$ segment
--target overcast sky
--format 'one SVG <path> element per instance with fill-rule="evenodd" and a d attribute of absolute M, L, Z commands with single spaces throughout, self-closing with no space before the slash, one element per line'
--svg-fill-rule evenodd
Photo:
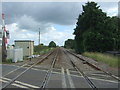
<path fill-rule="evenodd" d="M 50 41 L 55 41 L 57 45 L 64 45 L 64 41 L 70 38 L 73 39 L 75 35 L 71 34 L 75 31 L 73 30 L 76 26 L 76 24 L 78 16 L 82 11 L 82 5 L 86 4 L 83 2 L 75 2 L 77 3 L 71 2 L 43 2 L 45 3 L 41 2 L 3 2 L 2 5 L 2 11 L 5 15 L 5 19 L 6 27 L 10 32 L 10 35 L 9 44 L 13 44 L 14 42 L 14 40 L 34 40 L 36 45 L 38 44 L 38 32 L 40 27 L 41 35 L 41 43 L 48 45 Z M 116 16 L 118 13 L 118 3 L 116 2 L 105 2 L 101 3 L 99 2 L 98 4 L 103 11 L 107 13 L 108 16 Z"/>

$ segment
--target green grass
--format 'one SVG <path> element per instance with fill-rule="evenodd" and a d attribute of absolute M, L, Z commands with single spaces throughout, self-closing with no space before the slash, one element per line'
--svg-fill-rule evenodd
<path fill-rule="evenodd" d="M 12 59 L 8 59 L 4 62 L 1 62 L 0 64 L 11 64 L 15 62 L 12 62 Z M 18 60 L 17 61 L 16 63 L 23 62 Z"/>
<path fill-rule="evenodd" d="M 84 53 L 83 54 L 83 55 L 94 59 L 99 62 L 99 61 L 102 62 L 106 63 L 107 64 L 112 67 L 120 67 L 120 62 L 118 65 L 118 60 L 120 60 L 120 58 L 113 56 L 109 55 L 96 52 L 86 52 Z"/>
<path fill-rule="evenodd" d="M 12 64 L 12 62 L 13 64 L 12 59 L 7 59 L 6 62 L 2 62 L 2 64 Z"/>
<path fill-rule="evenodd" d="M 40 54 L 41 55 L 46 53 L 55 48 L 51 48 L 45 47 L 47 48 L 41 48 L 38 50 L 34 52 L 34 55 Z"/>

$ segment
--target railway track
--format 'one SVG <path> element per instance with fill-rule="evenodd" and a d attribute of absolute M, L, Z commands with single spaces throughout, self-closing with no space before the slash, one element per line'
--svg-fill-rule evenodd
<path fill-rule="evenodd" d="M 70 52 L 71 51 L 66 50 L 67 52 L 78 58 L 78 59 L 84 61 L 82 62 L 86 62 L 84 63 L 95 69 L 102 72 L 107 75 L 113 78 L 118 81 L 120 81 L 120 78 L 110 73 L 105 71 L 99 67 L 91 63 L 84 59 L 80 57 L 74 53 Z"/>
<path fill-rule="evenodd" d="M 30 66 L 26 68 L 26 69 L 21 72 L 20 73 L 20 74 L 16 76 L 8 83 L 1 87 L 4 88 L 2 89 L 6 88 L 13 83 L 15 82 L 13 81 L 15 81 L 21 76 L 25 73 L 36 65 L 43 62 L 46 58 L 47 58 L 54 52 L 56 51 L 54 50 L 55 51 L 51 51 L 51 52 L 46 55 L 46 56 L 39 60 L 35 62 Z M 21 69 L 29 64 L 30 63 L 24 64 L 12 71 L 2 76 L 5 77 L 11 74 L 16 72 L 16 71 Z M 1 78 L 2 78 L 2 77 L 1 76 Z"/>
<path fill-rule="evenodd" d="M 65 50 L 64 52 L 65 54 L 69 59 L 71 63 L 75 69 L 80 75 L 81 76 L 82 75 L 84 79 L 88 82 L 88 84 L 92 89 L 93 90 L 98 90 L 98 88 L 96 86 L 89 78 L 82 70 L 81 71 L 79 67 L 78 69 L 78 67 L 74 62 L 69 56 L 67 52 Z"/>
<path fill-rule="evenodd" d="M 57 50 L 57 53 L 56 53 L 52 62 L 50 68 L 47 72 L 42 83 L 40 87 L 41 89 L 45 88 L 48 83 L 52 73 L 53 69 L 55 65 L 55 63 L 58 57 L 59 50 Z"/>
<path fill-rule="evenodd" d="M 35 62 L 31 63 L 33 64 L 27 63 L 27 62 L 22 65 L 19 67 L 8 73 L 4 75 L 3 76 L 3 80 L 5 76 L 6 77 L 13 73 L 15 73 L 14 77 L 12 76 L 13 77 L 8 83 L 4 84 L 5 85 L 1 88 L 6 88 L 13 84 L 14 82 L 18 80 L 18 78 L 21 79 L 18 77 L 22 76 L 23 78 L 25 75 L 23 76 L 23 74 L 24 74 L 29 70 L 30 70 L 36 66 L 38 65 L 42 66 L 41 64 L 45 65 L 46 63 L 48 67 L 43 76 L 43 78 L 40 77 L 41 78 L 39 82 L 39 79 L 38 81 L 37 87 L 39 87 L 43 90 L 44 88 L 49 87 L 51 80 L 52 76 L 55 76 L 53 75 L 52 75 L 54 71 L 55 68 L 59 69 L 61 69 L 58 66 L 58 65 L 62 68 L 65 70 L 66 70 L 66 72 L 64 72 L 64 78 L 67 77 L 71 76 L 69 75 L 71 74 L 67 74 L 67 71 L 69 69 L 75 70 L 79 75 L 80 77 L 82 76 L 81 80 L 82 79 L 83 81 L 83 78 L 85 82 L 84 84 L 88 87 L 89 87 L 93 90 L 98 90 L 98 87 L 97 86 L 84 70 L 81 69 L 83 68 L 78 65 L 80 64 L 75 63 L 77 62 L 75 61 L 80 62 L 77 58 L 81 60 L 86 62 L 85 66 L 86 64 L 88 65 L 92 68 L 96 69 L 96 71 L 98 71 L 102 70 L 95 66 L 91 66 L 93 65 L 85 60 L 81 59 L 80 58 L 80 57 L 76 55 L 75 54 L 68 51 L 62 48 L 58 48 L 54 50 L 49 53 L 45 56 L 39 60 Z M 61 63 L 61 59 L 63 59 L 62 61 L 64 61 L 66 58 L 66 64 L 65 63 Z M 67 65 L 71 68 L 62 67 L 68 64 L 68 63 L 71 65 Z M 19 73 L 21 73 L 16 75 L 15 71 L 16 73 L 19 69 L 20 71 Z M 24 66 L 25 68 L 24 70 L 20 70 L 21 69 L 23 68 Z M 63 64 L 65 65 L 60 65 L 58 64 Z M 111 77 L 115 79 L 117 78 Z M 63 74 L 61 73 L 60 73 L 61 75 Z M 37 78 L 38 80 L 39 78 L 39 77 Z M 72 58 L 73 56 L 74 58 Z M 77 59 L 75 60 L 73 59 Z M 82 62 L 81 64 L 83 64 Z M 58 70 L 60 71 L 62 70 Z M 62 77 L 61 79 L 63 79 Z M 73 79 L 72 77 L 71 79 Z M 62 55 L 62 58 L 61 57 Z M 64 59 L 63 58 L 64 56 Z M 118 81 L 118 78 L 117 79 Z M 68 86 L 69 88 L 69 85 Z"/>

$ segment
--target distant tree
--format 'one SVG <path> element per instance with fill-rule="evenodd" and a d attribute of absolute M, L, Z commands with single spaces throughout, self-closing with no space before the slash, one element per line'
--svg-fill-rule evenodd
<path fill-rule="evenodd" d="M 52 40 L 49 44 L 49 47 L 56 47 L 56 43 L 53 41 Z"/>
<path fill-rule="evenodd" d="M 14 43 L 12 46 L 15 47 Z"/>
<path fill-rule="evenodd" d="M 42 44 L 41 46 L 41 44 L 39 45 L 34 46 L 34 53 L 36 53 L 40 54 L 40 52 L 45 50 L 49 48 L 49 47 Z"/>
<path fill-rule="evenodd" d="M 40 45 L 44 46 L 44 44 L 42 42 Z"/>
<path fill-rule="evenodd" d="M 73 39 L 69 39 L 65 41 L 64 48 L 67 48 L 74 49 L 74 44 L 75 44 Z"/>

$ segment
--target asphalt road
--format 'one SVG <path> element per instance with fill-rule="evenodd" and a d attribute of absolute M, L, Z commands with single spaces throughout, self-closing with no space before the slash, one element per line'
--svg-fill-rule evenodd
<path fill-rule="evenodd" d="M 68 69 L 60 68 L 62 69 L 57 70 L 53 70 L 53 72 L 46 87 L 49 88 L 90 88 L 90 87 L 86 81 L 82 76 L 79 76 L 77 72 L 73 72 Z M 33 68 L 31 69 L 21 76 L 11 85 L 6 88 L 40 88 L 41 85 L 45 75 L 47 71 L 48 70 L 44 70 L 36 69 Z M 90 78 L 95 84 L 97 88 L 118 88 L 118 82 L 110 80 L 99 79 L 95 78 Z M 19 70 L 15 73 L 9 75 L 3 78 L 3 80 L 0 79 L 0 82 L 1 80 L 3 86 L 7 83 L 13 78 L 17 75 L 23 70 L 25 70 L 25 68 L 23 68 Z M 17 66 L 9 65 L 0 65 L 0 67 L 2 66 L 2 75 L 4 75 L 17 68 L 19 67 Z"/>

